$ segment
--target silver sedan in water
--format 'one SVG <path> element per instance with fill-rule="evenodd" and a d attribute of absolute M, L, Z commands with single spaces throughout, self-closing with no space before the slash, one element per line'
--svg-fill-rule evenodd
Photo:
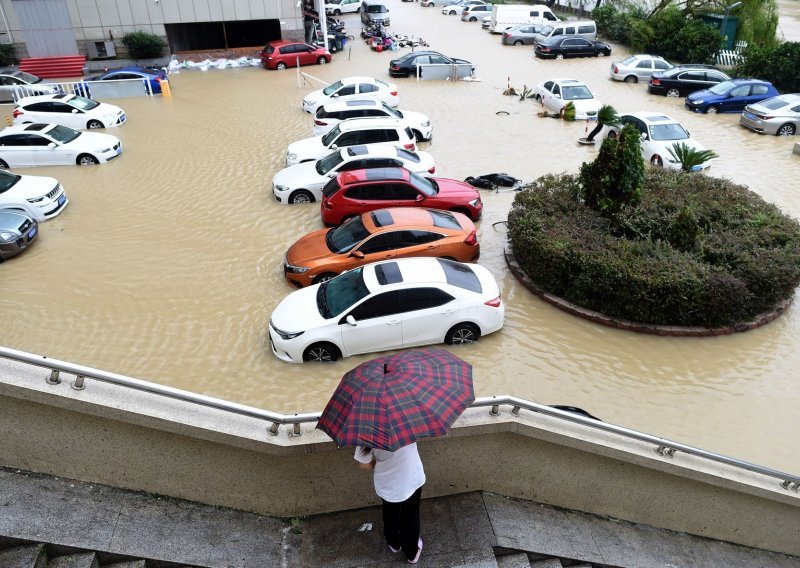
<path fill-rule="evenodd" d="M 523 24 L 506 28 L 503 32 L 502 39 L 502 45 L 512 45 L 516 46 L 521 45 L 534 45 L 534 38 L 537 33 L 539 33 L 544 26 L 539 24 Z"/>
<path fill-rule="evenodd" d="M 800 93 L 792 93 L 774 97 L 746 106 L 740 118 L 740 124 L 759 133 L 781 136 L 795 135 L 800 128 Z"/>

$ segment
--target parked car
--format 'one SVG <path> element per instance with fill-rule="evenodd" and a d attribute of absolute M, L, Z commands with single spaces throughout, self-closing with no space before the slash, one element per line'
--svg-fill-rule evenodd
<path fill-rule="evenodd" d="M 742 111 L 746 106 L 779 95 L 777 90 L 770 82 L 754 79 L 733 79 L 718 84 L 708 89 L 697 91 L 688 95 L 685 100 L 685 106 L 695 112 L 711 113 L 724 112 L 735 112 Z"/>
<path fill-rule="evenodd" d="M 367 144 L 386 143 L 413 151 L 417 149 L 414 135 L 410 128 L 401 119 L 367 118 L 348 119 L 337 125 L 326 134 L 322 136 L 312 137 L 291 143 L 288 147 L 286 163 L 290 166 L 299 163 L 320 159 L 332 151 L 340 148 Z"/>
<path fill-rule="evenodd" d="M 496 4 L 492 8 L 487 27 L 491 33 L 501 33 L 510 27 L 520 25 L 541 25 L 540 32 L 544 34 L 544 29 L 550 25 L 559 22 L 559 18 L 554 14 L 548 5 L 542 4 Z M 576 29 L 572 28 L 571 33 L 575 33 Z M 565 35 L 565 30 L 558 35 Z M 594 34 L 589 39 L 596 39 Z M 592 31 L 597 32 L 593 25 Z"/>
<path fill-rule="evenodd" d="M 0 210 L 13 210 L 23 213 L 38 222 L 44 221 L 60 214 L 69 202 L 62 186 L 56 179 L 48 177 L 21 175 L 4 170 L 0 170 Z"/>
<path fill-rule="evenodd" d="M 539 42 L 535 43 L 535 55 L 541 58 L 549 58 L 562 59 L 566 57 L 603 56 L 609 56 L 611 53 L 611 48 L 608 44 L 598 41 L 592 41 L 577 37 L 569 37 L 558 36 Z"/>
<path fill-rule="evenodd" d="M 326 0 L 324 6 L 326 14 L 331 15 L 338 16 L 345 13 L 356 13 L 360 12 L 362 4 L 362 0 Z"/>
<path fill-rule="evenodd" d="M 72 94 L 58 94 L 27 97 L 18 100 L 13 112 L 13 124 L 26 124 L 36 122 L 43 122 L 59 124 L 76 129 L 94 129 L 115 127 L 124 124 L 126 120 L 126 115 L 120 107 L 113 105 L 96 101 Z"/>
<path fill-rule="evenodd" d="M 288 281 L 300 288 L 329 280 L 340 273 L 369 263 L 396 258 L 416 257 L 420 256 L 446 258 L 463 262 L 474 262 L 479 258 L 480 250 L 474 224 L 464 214 L 423 208 L 391 208 L 372 211 L 352 218 L 336 228 L 318 230 L 306 235 L 294 243 L 287 251 L 284 264 L 284 274 Z"/>
<path fill-rule="evenodd" d="M 30 96 L 49 94 L 55 94 L 63 91 L 60 87 L 36 76 L 12 67 L 0 68 L 0 102 L 12 102 L 18 98 Z"/>
<path fill-rule="evenodd" d="M 337 225 L 349 218 L 376 209 L 391 207 L 425 207 L 460 212 L 465 214 L 474 222 L 481 218 L 483 204 L 477 189 L 465 182 L 445 178 L 425 177 L 402 168 L 374 168 L 365 170 L 356 170 L 340 173 L 326 184 L 322 191 L 321 211 L 322 221 L 327 225 Z"/>
<path fill-rule="evenodd" d="M 111 135 L 93 132 L 80 132 L 62 125 L 39 123 L 10 126 L 0 131 L 0 168 L 26 166 L 63 165 L 67 164 L 92 165 L 110 161 L 122 154 L 122 146 L 119 139 Z"/>
<path fill-rule="evenodd" d="M 391 60 L 389 66 L 389 74 L 393 77 L 404 77 L 417 76 L 417 68 L 421 66 L 430 64 L 447 65 L 457 65 L 457 74 L 459 78 L 471 76 L 474 71 L 474 65 L 468 61 L 461 59 L 451 58 L 435 51 L 421 50 L 417 50 L 406 54 L 396 59 Z"/>
<path fill-rule="evenodd" d="M 482 29 L 489 29 L 491 25 L 491 20 L 492 16 L 490 15 L 486 15 L 488 16 L 484 16 L 481 20 L 481 25 Z"/>
<path fill-rule="evenodd" d="M 541 31 L 543 24 L 524 24 L 506 28 L 503 32 L 501 41 L 503 45 L 512 45 L 516 46 L 523 45 L 534 45 L 534 36 Z"/>
<path fill-rule="evenodd" d="M 476 22 L 479 18 L 483 18 L 487 14 L 491 15 L 492 5 L 490 4 L 477 4 L 464 7 L 461 13 L 461 21 Z"/>
<path fill-rule="evenodd" d="M 459 0 L 455 2 L 450 2 L 442 8 L 442 15 L 456 15 L 461 13 L 465 7 L 475 5 L 482 5 L 486 3 L 482 0 Z"/>
<path fill-rule="evenodd" d="M 313 113 L 321 106 L 327 103 L 336 101 L 373 99 L 382 101 L 392 107 L 396 107 L 399 102 L 398 90 L 395 83 L 387 83 L 378 79 L 367 77 L 354 76 L 344 78 L 333 83 L 322 89 L 316 90 L 305 96 L 302 102 L 302 107 L 305 112 Z"/>
<path fill-rule="evenodd" d="M 371 145 L 352 146 L 336 150 L 321 159 L 297 164 L 287 167 L 275 174 L 272 181 L 274 195 L 276 202 L 286 204 L 297 204 L 313 202 L 321 200 L 321 191 L 324 185 L 339 172 L 380 167 L 402 167 L 419 174 L 435 174 L 435 164 L 433 156 L 426 152 L 414 152 L 387 144 L 369 144 Z"/>
<path fill-rule="evenodd" d="M 595 97 L 593 92 L 583 83 L 574 79 L 564 78 L 559 78 L 540 82 L 534 89 L 534 96 L 536 100 L 541 102 L 546 109 L 559 114 L 570 101 L 574 104 L 576 112 L 575 118 L 579 120 L 596 119 L 601 103 Z"/>
<path fill-rule="evenodd" d="M 669 151 L 674 145 L 682 143 L 693 149 L 700 151 L 706 150 L 703 146 L 695 140 L 691 138 L 689 132 L 682 127 L 678 122 L 668 116 L 656 113 L 639 112 L 635 113 L 620 115 L 621 126 L 608 127 L 607 137 L 616 137 L 624 124 L 633 124 L 641 134 L 640 144 L 643 158 L 655 166 L 664 167 L 671 169 L 681 169 L 681 164 Z M 695 171 L 710 167 L 712 160 L 708 161 L 694 168 Z"/>
<path fill-rule="evenodd" d="M 79 94 L 86 97 L 91 97 L 91 82 L 96 81 L 126 80 L 139 79 L 148 81 L 151 92 L 157 94 L 162 92 L 161 81 L 166 81 L 168 77 L 165 70 L 152 67 L 140 66 L 127 66 L 118 68 L 110 69 L 99 75 L 87 78 L 75 89 Z"/>
<path fill-rule="evenodd" d="M 382 101 L 374 100 L 352 100 L 332 102 L 318 108 L 315 114 L 313 131 L 315 135 L 323 135 L 343 120 L 354 118 L 376 117 L 385 118 L 397 118 L 405 121 L 415 135 L 417 141 L 431 140 L 432 136 L 432 126 L 428 116 L 418 112 L 394 109 Z"/>
<path fill-rule="evenodd" d="M 731 79 L 727 74 L 711 66 L 678 66 L 663 72 L 657 72 L 652 75 L 648 84 L 648 93 L 673 97 L 686 96 L 691 93 L 700 90 L 709 88 L 717 84 Z"/>
<path fill-rule="evenodd" d="M 4 209 L 0 208 L 0 262 L 17 255 L 28 248 L 34 241 L 38 235 L 38 223 L 27 215 L 19 210 Z"/>
<path fill-rule="evenodd" d="M 271 315 L 269 325 L 270 344 L 274 355 L 285 362 L 332 361 L 355 354 L 440 343 L 457 344 L 471 344 L 483 336 L 501 329 L 504 321 L 504 308 L 499 287 L 489 270 L 477 264 L 465 264 L 437 258 L 405 258 L 369 264 L 346 272 L 328 281 L 292 292 L 280 302 Z"/>
<path fill-rule="evenodd" d="M 793 93 L 779 96 L 746 106 L 740 118 L 740 124 L 754 131 L 765 134 L 773 134 L 779 136 L 795 135 L 800 127 L 800 93 Z"/>
<path fill-rule="evenodd" d="M 639 80 L 648 79 L 656 72 L 664 72 L 674 66 L 659 56 L 644 54 L 637 54 L 631 56 L 624 60 L 612 63 L 610 67 L 610 75 L 612 79 L 629 83 L 637 83 Z"/>
<path fill-rule="evenodd" d="M 360 15 L 361 22 L 363 26 L 367 26 L 379 24 L 386 26 L 390 26 L 390 12 L 388 7 L 378 0 L 363 0 Z"/>
<path fill-rule="evenodd" d="M 323 47 L 317 47 L 301 42 L 281 40 L 276 40 L 268 43 L 260 53 L 260 58 L 265 69 L 280 70 L 292 67 L 315 64 L 323 65 L 330 62 L 332 58 L 330 52 Z"/>
<path fill-rule="evenodd" d="M 592 20 L 584 20 L 570 19 L 561 21 L 551 13 L 547 19 L 552 21 L 545 21 L 541 19 L 537 21 L 519 23 L 542 23 L 546 24 L 535 38 L 535 44 L 543 43 L 549 40 L 557 37 L 570 38 L 581 38 L 590 41 L 595 41 L 597 38 L 597 24 Z"/>

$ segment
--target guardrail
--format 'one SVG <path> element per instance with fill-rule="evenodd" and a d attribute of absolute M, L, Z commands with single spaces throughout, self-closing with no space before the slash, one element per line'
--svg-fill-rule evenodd
<path fill-rule="evenodd" d="M 65 93 L 88 97 L 105 98 L 112 98 L 116 96 L 153 96 L 154 92 L 148 79 L 119 79 L 99 81 L 52 82 L 35 84 L 21 84 L 10 86 L 8 90 L 15 102 L 21 98 L 32 96 Z"/>
<path fill-rule="evenodd" d="M 91 379 L 151 393 L 220 410 L 271 422 L 268 431 L 271 435 L 277 435 L 281 425 L 293 425 L 291 435 L 298 436 L 302 434 L 300 424 L 317 422 L 321 413 L 279 414 L 150 382 L 22 351 L 0 346 L 0 357 L 50 370 L 50 374 L 46 379 L 47 384 L 60 384 L 61 372 L 76 376 L 70 386 L 79 391 L 86 388 L 86 379 Z M 785 490 L 797 493 L 800 489 L 800 477 L 691 446 L 590 418 L 571 412 L 536 403 L 508 395 L 477 398 L 470 407 L 477 408 L 489 407 L 491 416 L 499 416 L 501 406 L 511 406 L 511 415 L 518 416 L 521 409 L 527 410 L 643 442 L 654 446 L 654 451 L 662 457 L 671 458 L 678 452 L 749 471 L 779 480 L 779 486 Z"/>
<path fill-rule="evenodd" d="M 474 67 L 472 64 L 434 64 L 421 64 L 416 67 L 416 76 L 417 80 L 450 80 L 455 81 L 463 77 L 467 77 L 472 75 Z"/>

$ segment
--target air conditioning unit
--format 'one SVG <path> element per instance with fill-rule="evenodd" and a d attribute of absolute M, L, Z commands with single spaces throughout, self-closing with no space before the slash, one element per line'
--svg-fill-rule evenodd
<path fill-rule="evenodd" d="M 116 53 L 115 46 L 113 41 L 94 41 L 87 44 L 88 55 L 90 59 L 103 59 L 115 57 Z"/>

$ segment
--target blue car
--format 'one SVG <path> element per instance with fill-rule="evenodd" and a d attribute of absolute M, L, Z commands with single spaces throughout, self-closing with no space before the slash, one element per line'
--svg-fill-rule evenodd
<path fill-rule="evenodd" d="M 91 89 L 89 83 L 95 81 L 113 80 L 134 79 L 146 79 L 148 80 L 153 93 L 161 93 L 161 87 L 160 80 L 167 80 L 167 75 L 164 70 L 151 67 L 131 66 L 109 70 L 97 76 L 86 78 L 84 82 L 76 86 L 76 92 L 80 90 L 85 92 L 77 93 L 88 97 Z"/>
<path fill-rule="evenodd" d="M 772 84 L 766 81 L 754 79 L 733 79 L 716 84 L 712 87 L 689 94 L 685 100 L 685 106 L 695 112 L 711 113 L 726 112 L 740 112 L 749 104 L 753 104 L 779 94 Z"/>

